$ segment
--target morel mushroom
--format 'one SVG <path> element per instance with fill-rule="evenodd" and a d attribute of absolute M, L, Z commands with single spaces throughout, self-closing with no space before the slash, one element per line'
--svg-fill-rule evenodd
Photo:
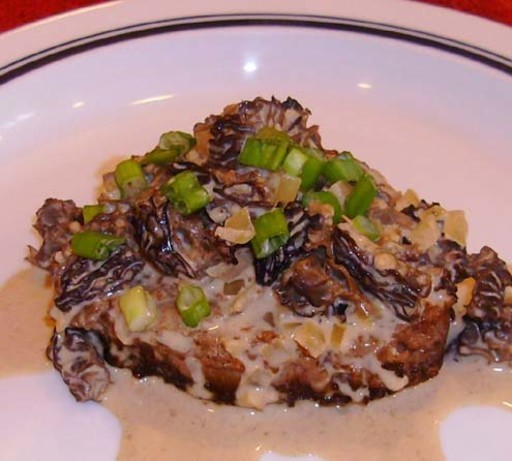
<path fill-rule="evenodd" d="M 395 255 L 384 253 L 378 254 L 363 248 L 357 244 L 348 231 L 340 226 L 333 232 L 333 252 L 336 263 L 345 267 L 354 279 L 358 281 L 364 289 L 369 291 L 378 298 L 389 304 L 400 318 L 409 319 L 415 314 L 419 299 L 428 296 L 431 289 L 431 281 L 429 275 L 397 259 Z M 368 247 L 377 248 L 368 244 Z"/>
<path fill-rule="evenodd" d="M 479 354 L 484 356 L 491 362 L 512 362 L 512 277 L 506 265 L 490 247 L 483 247 L 481 251 L 477 254 L 469 256 L 469 273 L 475 280 L 471 301 L 467 307 L 465 319 L 467 325 L 460 337 L 458 343 L 458 350 L 461 355 Z"/>
<path fill-rule="evenodd" d="M 165 274 L 176 276 L 181 273 L 193 278 L 197 277 L 204 273 L 205 269 L 224 260 L 232 260 L 229 248 L 221 241 L 214 236 L 212 223 L 204 211 L 185 217 L 172 207 L 167 198 L 158 192 L 153 194 L 141 197 L 136 203 L 135 214 L 135 224 L 137 228 L 137 235 L 142 253 L 146 259 L 160 271 Z"/>

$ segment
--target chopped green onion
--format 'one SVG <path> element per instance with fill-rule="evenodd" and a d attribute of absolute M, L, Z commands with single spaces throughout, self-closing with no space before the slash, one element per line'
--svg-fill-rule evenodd
<path fill-rule="evenodd" d="M 169 179 L 166 184 L 162 188 L 162 192 L 172 194 L 184 194 L 192 190 L 202 187 L 197 177 L 191 170 L 186 170 L 182 172 Z"/>
<path fill-rule="evenodd" d="M 277 141 L 271 140 L 268 141 L 253 137 L 246 138 L 246 140 L 238 159 L 240 164 L 250 166 L 266 169 L 272 171 L 276 171 L 281 165 L 286 155 L 288 147 L 288 140 L 281 140 Z"/>
<path fill-rule="evenodd" d="M 77 255 L 88 259 L 97 260 L 104 260 L 108 258 L 112 252 L 116 250 L 120 246 L 126 242 L 124 238 L 93 231 L 85 231 L 73 235 L 71 239 L 71 250 Z"/>
<path fill-rule="evenodd" d="M 301 191 L 307 191 L 314 187 L 321 175 L 325 162 L 323 156 L 318 153 L 314 150 L 310 150 L 307 161 L 303 165 L 301 174 L 300 175 L 302 181 L 301 186 Z"/>
<path fill-rule="evenodd" d="M 301 191 L 307 191 L 315 186 L 321 174 L 324 167 L 325 161 L 322 154 L 317 149 L 303 149 L 297 146 L 293 146 L 286 157 L 283 163 L 283 170 L 288 174 L 292 176 L 297 176 L 301 178 Z"/>
<path fill-rule="evenodd" d="M 353 158 L 348 158 L 338 157 L 327 162 L 323 169 L 323 174 L 330 183 L 334 183 L 340 180 L 347 181 L 357 181 L 364 175 L 364 171 L 358 161 Z"/>
<path fill-rule="evenodd" d="M 353 226 L 357 231 L 371 240 L 376 241 L 380 236 L 379 230 L 375 224 L 367 217 L 362 215 L 357 215 L 352 221 Z"/>
<path fill-rule="evenodd" d="M 158 313 L 155 301 L 147 291 L 140 285 L 131 288 L 124 292 L 119 298 L 119 306 L 129 330 L 133 332 L 142 332 L 147 330 L 155 321 Z"/>
<path fill-rule="evenodd" d="M 169 180 L 166 184 L 161 187 L 161 192 L 165 194 L 180 214 L 187 216 L 205 207 L 211 200 L 209 194 L 200 184 L 195 174 L 191 171 L 183 171 Z"/>
<path fill-rule="evenodd" d="M 192 285 L 186 285 L 180 289 L 178 295 L 176 303 L 181 317 L 186 326 L 194 328 L 199 324 L 201 320 L 209 316 L 211 312 L 209 303 L 203 291 L 200 287 Z"/>
<path fill-rule="evenodd" d="M 180 156 L 186 153 L 192 149 L 196 145 L 196 141 L 194 137 L 190 134 L 179 131 L 169 131 L 171 132 L 163 133 L 160 137 L 158 147 L 163 150 L 167 150 L 176 151 L 177 155 Z"/>
<path fill-rule="evenodd" d="M 132 198 L 142 191 L 147 186 L 146 180 L 141 166 L 135 159 L 128 159 L 123 161 L 116 166 L 115 173 L 116 182 L 121 191 L 123 198 Z"/>
<path fill-rule="evenodd" d="M 295 146 L 291 148 L 284 160 L 282 167 L 284 171 L 288 174 L 292 176 L 300 176 L 304 165 L 309 158 L 307 154 L 302 151 L 299 147 Z"/>
<path fill-rule="evenodd" d="M 287 242 L 289 236 L 285 235 L 279 235 L 265 240 L 261 240 L 254 237 L 251 241 L 251 245 L 253 249 L 255 255 L 257 259 L 261 259 L 266 257 L 270 255 L 276 251 Z"/>
<path fill-rule="evenodd" d="M 250 137 L 246 139 L 238 159 L 241 164 L 252 166 L 259 166 L 261 162 L 261 148 L 263 141 L 254 137 Z"/>
<path fill-rule="evenodd" d="M 255 166 L 266 169 L 272 171 L 276 171 L 281 165 L 283 161 L 287 151 L 288 145 L 288 141 L 279 142 L 267 141 L 263 141 L 257 140 L 260 141 L 260 146 L 258 155 L 258 159 L 253 166 Z"/>
<path fill-rule="evenodd" d="M 335 195 L 331 192 L 325 191 L 320 191 L 312 192 L 312 191 L 305 194 L 303 200 L 304 205 L 309 206 L 310 203 L 314 202 L 318 202 L 329 205 L 332 207 L 334 213 L 333 216 L 333 223 L 336 224 L 340 222 L 343 212 L 339 202 Z"/>
<path fill-rule="evenodd" d="M 377 189 L 371 176 L 367 175 L 363 175 L 358 181 L 351 192 L 347 197 L 345 203 L 345 212 L 349 218 L 353 218 L 359 215 L 363 215 L 371 204 L 377 194 Z"/>
<path fill-rule="evenodd" d="M 159 143 L 153 150 L 147 153 L 141 160 L 141 165 L 153 164 L 163 166 L 176 160 L 177 158 L 191 150 L 196 144 L 195 138 L 189 134 L 179 131 L 169 131 L 171 132 L 164 133 L 160 136 Z"/>
<path fill-rule="evenodd" d="M 289 237 L 288 225 L 283 210 L 279 207 L 260 216 L 254 220 L 255 235 L 251 241 L 251 245 L 256 258 L 261 259 L 273 253 L 286 243 Z"/>
<path fill-rule="evenodd" d="M 151 151 L 145 154 L 145 155 L 141 160 L 141 165 L 153 164 L 162 166 L 172 162 L 178 158 L 179 154 L 178 149 L 162 149 L 157 146 Z"/>
<path fill-rule="evenodd" d="M 104 212 L 104 206 L 99 204 L 95 205 L 84 205 L 82 211 L 84 222 L 86 224 L 90 222 L 93 218 L 100 214 Z"/>

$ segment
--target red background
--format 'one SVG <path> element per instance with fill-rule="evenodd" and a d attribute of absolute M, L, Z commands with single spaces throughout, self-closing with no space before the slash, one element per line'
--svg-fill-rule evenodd
<path fill-rule="evenodd" d="M 88 6 L 105 2 L 107 0 L 2 0 L 0 8 L 0 32 L 6 31 L 33 21 L 77 8 Z M 477 15 L 512 26 L 512 0 L 419 0 L 425 3 L 429 3 L 451 8 L 468 13 Z M 390 8 L 392 8 L 392 2 L 390 1 Z"/>

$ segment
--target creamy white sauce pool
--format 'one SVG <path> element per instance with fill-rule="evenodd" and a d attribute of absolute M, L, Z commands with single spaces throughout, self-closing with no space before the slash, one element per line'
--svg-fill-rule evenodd
<path fill-rule="evenodd" d="M 221 460 L 226 461 L 255 460 L 269 450 L 285 455 L 316 454 L 326 460 L 440 460 L 444 458 L 440 445 L 439 425 L 454 410 L 470 405 L 490 405 L 507 409 L 512 401 L 512 375 L 510 371 L 496 372 L 484 363 L 472 360 L 458 364 L 448 359 L 438 377 L 415 388 L 405 390 L 392 397 L 373 402 L 366 407 L 353 405 L 342 408 L 319 407 L 309 402 L 303 402 L 290 409 L 280 405 L 270 405 L 262 411 L 218 405 L 201 401 L 162 383 L 160 379 L 147 379 L 139 382 L 123 369 L 111 372 L 115 382 L 106 394 L 103 405 L 119 418 L 123 432 L 118 460 L 158 459 L 175 460 Z M 51 288 L 45 285 L 45 275 L 39 270 L 31 269 L 22 272 L 7 282 L 1 290 L 0 321 L 0 349 L 2 353 L 0 364 L 0 377 L 50 370 L 52 366 L 43 355 L 52 330 L 45 314 L 51 303 Z"/>

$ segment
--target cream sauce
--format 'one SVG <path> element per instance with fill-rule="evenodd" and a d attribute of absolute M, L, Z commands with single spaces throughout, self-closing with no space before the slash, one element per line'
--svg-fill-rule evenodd
<path fill-rule="evenodd" d="M 45 351 L 51 335 L 52 323 L 47 313 L 52 304 L 52 291 L 49 277 L 42 271 L 34 269 L 29 269 L 21 272 L 3 285 L 0 292 L 0 349 L 3 353 L 0 362 L 0 376 L 42 371 L 51 369 L 53 365 L 45 358 Z"/>
<path fill-rule="evenodd" d="M 111 370 L 114 383 L 107 392 L 103 404 L 119 418 L 123 427 L 123 435 L 119 456 L 119 460 L 160 459 L 192 459 L 196 461 L 218 459 L 228 461 L 251 460 L 270 450 L 287 455 L 314 453 L 327 461 L 339 459 L 342 452 L 344 460 L 366 459 L 395 460 L 424 459 L 443 460 L 439 435 L 439 425 L 449 413 L 464 406 L 479 405 L 508 406 L 501 404 L 511 398 L 510 385 L 512 377 L 510 372 L 495 372 L 486 364 L 476 360 L 466 360 L 461 364 L 448 359 L 438 377 L 417 387 L 404 390 L 392 397 L 373 402 L 365 407 L 354 405 L 342 408 L 320 408 L 309 402 L 303 402 L 290 409 L 280 405 L 270 405 L 262 411 L 218 405 L 196 399 L 155 378 L 136 381 L 126 370 Z M 4 351 L 0 366 L 0 376 L 46 370 L 52 367 L 43 354 L 52 329 L 45 315 L 51 301 L 51 290 L 42 271 L 31 269 L 22 272 L 7 282 L 1 290 L 0 320 L 0 350 Z"/>

